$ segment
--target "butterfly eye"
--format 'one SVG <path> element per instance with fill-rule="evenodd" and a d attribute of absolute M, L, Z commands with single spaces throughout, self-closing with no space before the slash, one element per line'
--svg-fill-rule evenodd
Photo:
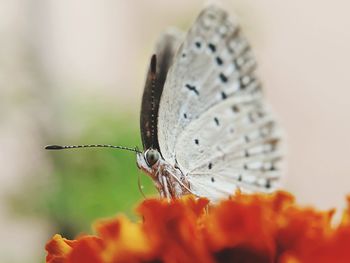
<path fill-rule="evenodd" d="M 152 167 L 158 160 L 159 158 L 159 154 L 157 150 L 155 150 L 151 149 L 147 151 L 145 155 L 146 156 L 146 160 L 148 164 L 148 165 Z"/>

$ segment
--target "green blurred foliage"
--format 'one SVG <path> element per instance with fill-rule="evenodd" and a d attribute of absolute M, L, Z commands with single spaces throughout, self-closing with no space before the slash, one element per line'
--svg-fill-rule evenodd
<path fill-rule="evenodd" d="M 92 222 L 98 218 L 111 216 L 119 212 L 123 212 L 132 215 L 135 206 L 142 197 L 137 184 L 137 177 L 140 172 L 136 166 L 135 153 L 112 149 L 77 149 L 79 150 L 53 152 L 55 172 L 53 177 L 57 178 L 58 187 L 56 192 L 49 194 L 48 202 L 49 214 L 60 228 L 60 233 L 70 236 L 83 231 L 89 230 Z M 88 107 L 80 107 L 88 117 L 87 125 L 77 141 L 84 143 L 105 143 L 130 146 L 141 145 L 138 124 L 138 116 L 125 112 L 116 114 L 115 110 L 111 111 L 103 107 Z M 145 193 L 154 192 L 153 184 L 142 174 Z"/>
<path fill-rule="evenodd" d="M 26 210 L 47 218 L 52 225 L 54 233 L 59 233 L 68 238 L 73 238 L 78 234 L 83 232 L 87 233 L 91 232 L 91 224 L 98 219 L 113 216 L 119 213 L 125 213 L 130 217 L 135 217 L 135 207 L 143 198 L 138 186 L 138 176 L 141 176 L 141 180 L 144 187 L 144 193 L 149 196 L 155 193 L 155 189 L 150 179 L 136 167 L 136 153 L 114 149 L 90 148 L 92 149 L 79 149 L 59 151 L 47 151 L 46 154 L 50 156 L 53 166 L 53 173 L 49 175 L 47 184 L 38 183 L 26 188 L 26 192 L 22 193 L 17 203 L 17 208 L 24 212 L 23 205 L 28 206 Z M 82 123 L 86 125 L 75 135 L 64 135 L 49 143 L 66 144 L 110 144 L 128 146 L 141 146 L 139 128 L 138 115 L 126 111 L 116 114 L 115 108 L 112 112 L 106 106 L 88 105 L 84 104 L 71 111 L 71 115 L 61 125 L 69 125 Z M 67 116 L 66 112 L 62 112 L 63 116 Z M 65 111 L 70 111 L 66 107 Z"/>

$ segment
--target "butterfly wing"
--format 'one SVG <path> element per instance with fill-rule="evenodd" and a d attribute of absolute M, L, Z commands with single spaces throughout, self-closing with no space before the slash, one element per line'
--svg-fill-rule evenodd
<path fill-rule="evenodd" d="M 144 149 L 147 149 L 151 147 L 159 150 L 157 135 L 157 119 L 159 103 L 168 71 L 173 62 L 174 55 L 180 44 L 183 39 L 183 35 L 180 31 L 173 29 L 169 29 L 160 36 L 156 46 L 155 53 L 152 57 L 146 80 L 142 101 L 140 119 L 141 136 Z"/>
<path fill-rule="evenodd" d="M 281 153 L 279 149 L 279 143 L 281 135 L 273 116 L 268 106 L 261 102 L 261 95 L 257 94 L 244 97 L 230 97 L 222 103 L 216 105 L 188 125 L 180 136 L 175 149 L 178 165 L 185 171 L 193 191 L 199 195 L 209 197 L 213 199 L 219 199 L 227 195 L 232 194 L 234 190 L 238 188 L 244 191 L 260 191 L 267 192 L 273 190 L 276 182 L 280 178 L 279 163 L 281 159 Z"/>
<path fill-rule="evenodd" d="M 160 102 L 158 118 L 158 141 L 162 155 L 168 162 L 179 167 L 186 176 L 194 193 L 213 199 L 217 199 L 232 193 L 236 187 L 254 191 L 264 191 L 272 189 L 272 184 L 279 176 L 277 163 L 280 159 L 279 146 L 280 135 L 275 121 L 268 107 L 263 99 L 259 81 L 254 73 L 256 63 L 247 41 L 240 31 L 238 24 L 230 19 L 225 11 L 215 6 L 208 6 L 199 16 L 188 33 L 183 43 L 175 56 L 173 64 L 169 70 Z"/>

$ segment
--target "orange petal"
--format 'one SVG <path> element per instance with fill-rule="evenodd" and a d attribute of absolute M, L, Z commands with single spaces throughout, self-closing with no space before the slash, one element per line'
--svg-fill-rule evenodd
<path fill-rule="evenodd" d="M 149 242 L 148 238 L 144 232 L 140 224 L 134 223 L 130 221 L 130 220 L 123 216 L 118 217 L 113 219 L 101 221 L 95 225 L 96 230 L 99 235 L 104 241 L 106 246 L 103 252 L 103 256 L 104 262 L 114 262 L 118 260 L 124 262 L 132 262 L 139 259 L 147 259 L 151 251 L 151 246 Z"/>
<path fill-rule="evenodd" d="M 103 242 L 100 238 L 92 236 L 87 236 L 80 238 L 74 245 L 72 250 L 67 256 L 67 263 L 103 263 L 102 256 L 101 254 L 104 248 L 104 246 Z"/>
<path fill-rule="evenodd" d="M 72 248 L 67 239 L 61 237 L 63 236 L 57 234 L 55 235 L 54 235 L 52 239 L 47 243 L 45 248 L 48 253 L 46 258 L 46 262 L 51 263 L 61 263 L 65 262 L 65 260 L 68 254 L 72 249 Z"/>
<path fill-rule="evenodd" d="M 200 231 L 201 227 L 199 223 L 201 216 L 205 214 L 205 208 L 208 203 L 207 199 L 199 199 L 197 200 L 193 197 L 188 196 L 178 200 L 172 200 L 170 203 L 166 201 L 161 201 L 154 199 L 145 201 L 139 206 L 138 210 L 144 220 L 143 227 L 153 247 L 154 257 L 165 262 L 214 262 L 203 241 L 203 237 Z"/>

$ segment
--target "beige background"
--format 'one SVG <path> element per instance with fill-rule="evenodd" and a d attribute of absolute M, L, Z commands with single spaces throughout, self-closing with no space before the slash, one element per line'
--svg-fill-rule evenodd
<path fill-rule="evenodd" d="M 143 87 L 144 75 L 153 44 L 160 31 L 171 25 L 186 28 L 203 6 L 203 1 L 172 1 L 156 0 L 130 1 L 66 0 L 56 1 L 0 0 L 0 197 L 15 187 L 29 171 L 49 169 L 45 162 L 46 158 L 40 147 L 44 144 L 37 124 L 43 124 L 47 132 L 53 132 L 51 115 L 48 111 L 49 106 L 59 106 L 63 100 L 81 94 L 120 108 L 127 107 L 138 112 Z M 285 183 L 286 188 L 297 196 L 302 203 L 324 208 L 344 205 L 344 195 L 350 192 L 350 143 L 348 137 L 350 133 L 349 87 L 350 79 L 349 67 L 350 55 L 350 3 L 344 0 L 323 1 L 319 0 L 237 0 L 222 2 L 229 12 L 237 15 L 254 49 L 259 62 L 259 73 L 263 81 L 267 96 L 278 115 L 288 136 L 287 162 L 289 167 Z M 23 258 L 42 253 L 46 230 L 45 222 L 32 222 L 13 218 L 0 202 L 0 231 L 2 235 L 0 249 L 0 258 L 13 262 L 24 262 Z M 46 98 L 50 98 L 51 105 L 46 102 Z"/>

